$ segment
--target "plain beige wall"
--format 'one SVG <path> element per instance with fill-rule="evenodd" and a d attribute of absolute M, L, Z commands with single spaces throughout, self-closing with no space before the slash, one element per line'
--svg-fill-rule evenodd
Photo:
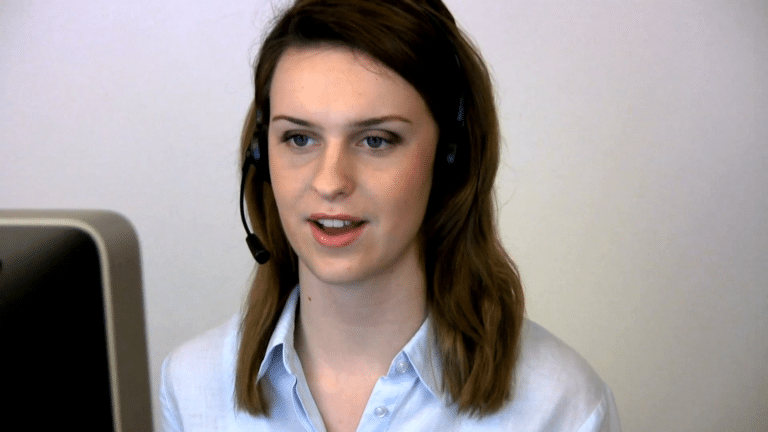
<path fill-rule="evenodd" d="M 547 1 L 449 0 L 448 6 L 480 47 L 494 73 L 506 149 L 498 183 L 500 230 L 508 249 L 520 267 L 526 288 L 529 315 L 578 349 L 613 387 L 625 431 L 768 431 L 768 224 L 764 217 L 768 209 L 768 10 L 765 0 L 723 1 Z M 119 210 L 136 224 L 142 245 L 151 367 L 155 387 L 162 359 L 172 347 L 238 311 L 252 265 L 237 216 L 237 140 L 251 90 L 249 64 L 273 6 L 263 1 L 192 2 L 143 0 L 123 3 L 54 0 L 42 2 L 3 2 L 0 12 L 0 207 L 92 207 Z"/>

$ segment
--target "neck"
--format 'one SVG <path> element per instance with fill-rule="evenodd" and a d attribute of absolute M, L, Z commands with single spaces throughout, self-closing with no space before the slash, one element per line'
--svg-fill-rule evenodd
<path fill-rule="evenodd" d="M 366 371 L 372 375 L 379 376 L 385 375 L 392 360 L 419 328 L 426 317 L 426 279 L 423 267 L 418 262 L 413 268 L 402 268 L 396 272 L 368 279 L 363 283 L 338 285 L 325 283 L 311 276 L 309 270 L 300 265 L 300 274 L 301 287 L 296 329 L 296 349 L 305 368 L 321 367 L 339 371 L 358 369 Z"/>

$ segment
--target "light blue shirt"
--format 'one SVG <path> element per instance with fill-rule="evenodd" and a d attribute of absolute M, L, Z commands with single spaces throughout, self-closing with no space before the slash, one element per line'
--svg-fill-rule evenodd
<path fill-rule="evenodd" d="M 442 366 L 434 346 L 429 317 L 415 335 L 394 358 L 387 374 L 377 381 L 358 425 L 358 431 L 542 431 L 619 432 L 620 426 L 613 396 L 609 388 L 577 353 L 537 324 L 527 320 L 524 324 L 520 357 L 516 366 L 513 398 L 494 414 L 478 419 L 457 412 L 440 391 Z M 322 419 L 311 395 L 294 344 L 294 325 L 298 294 L 297 288 L 289 298 L 274 331 L 258 374 L 259 379 L 264 377 L 271 410 L 270 418 L 256 417 L 236 409 L 234 399 L 234 376 L 239 337 L 239 321 L 237 317 L 174 350 L 163 363 L 161 390 L 163 431 L 207 432 L 218 431 L 325 431 Z"/>

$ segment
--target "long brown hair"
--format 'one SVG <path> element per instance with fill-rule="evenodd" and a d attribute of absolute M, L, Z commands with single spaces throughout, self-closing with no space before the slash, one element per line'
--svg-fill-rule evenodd
<path fill-rule="evenodd" d="M 247 181 L 246 196 L 251 223 L 273 258 L 258 268 L 247 302 L 241 326 L 242 336 L 237 363 L 235 394 L 238 407 L 255 415 L 269 415 L 269 406 L 257 377 L 272 333 L 289 295 L 298 282 L 297 258 L 282 229 L 268 174 L 266 135 L 269 118 L 269 88 L 278 60 L 287 47 L 338 44 L 365 53 L 402 76 L 421 94 L 437 123 L 440 133 L 429 202 L 422 228 L 427 286 L 427 302 L 443 367 L 442 389 L 461 412 L 482 416 L 495 412 L 510 398 L 524 312 L 523 293 L 517 269 L 501 245 L 495 222 L 494 182 L 499 162 L 500 147 L 499 130 L 490 76 L 479 53 L 457 27 L 454 19 L 441 0 L 298 0 L 280 16 L 265 39 L 255 65 L 255 96 L 243 130 L 241 149 L 243 157 L 254 139 L 260 143 L 261 163 Z"/>

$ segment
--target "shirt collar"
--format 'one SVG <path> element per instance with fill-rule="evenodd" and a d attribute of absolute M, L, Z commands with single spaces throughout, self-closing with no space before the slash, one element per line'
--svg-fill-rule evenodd
<path fill-rule="evenodd" d="M 431 315 L 428 315 L 424 322 L 408 343 L 404 347 L 396 359 L 401 355 L 405 355 L 417 374 L 420 380 L 434 396 L 439 399 L 441 396 L 440 387 L 441 389 L 442 362 L 439 356 L 432 327 Z"/>
<path fill-rule="evenodd" d="M 436 346 L 431 318 L 429 314 L 418 330 L 393 360 L 390 371 L 394 369 L 396 363 L 404 356 L 416 372 L 420 380 L 436 398 L 440 398 L 441 392 L 442 363 Z M 261 379 L 274 361 L 281 359 L 286 370 L 294 376 L 303 375 L 294 344 L 295 315 L 299 297 L 299 287 L 297 286 L 290 295 L 285 305 L 271 337 L 257 376 L 257 380 Z M 279 348 L 282 355 L 274 355 Z"/>
<path fill-rule="evenodd" d="M 298 304 L 299 290 L 297 285 L 291 293 L 285 305 L 271 337 L 257 376 L 257 380 L 261 379 L 269 368 L 273 359 L 273 354 L 277 349 L 281 349 L 282 355 L 278 357 L 282 360 L 285 367 L 290 373 L 296 375 L 296 371 L 300 366 L 294 347 L 295 312 Z"/>

